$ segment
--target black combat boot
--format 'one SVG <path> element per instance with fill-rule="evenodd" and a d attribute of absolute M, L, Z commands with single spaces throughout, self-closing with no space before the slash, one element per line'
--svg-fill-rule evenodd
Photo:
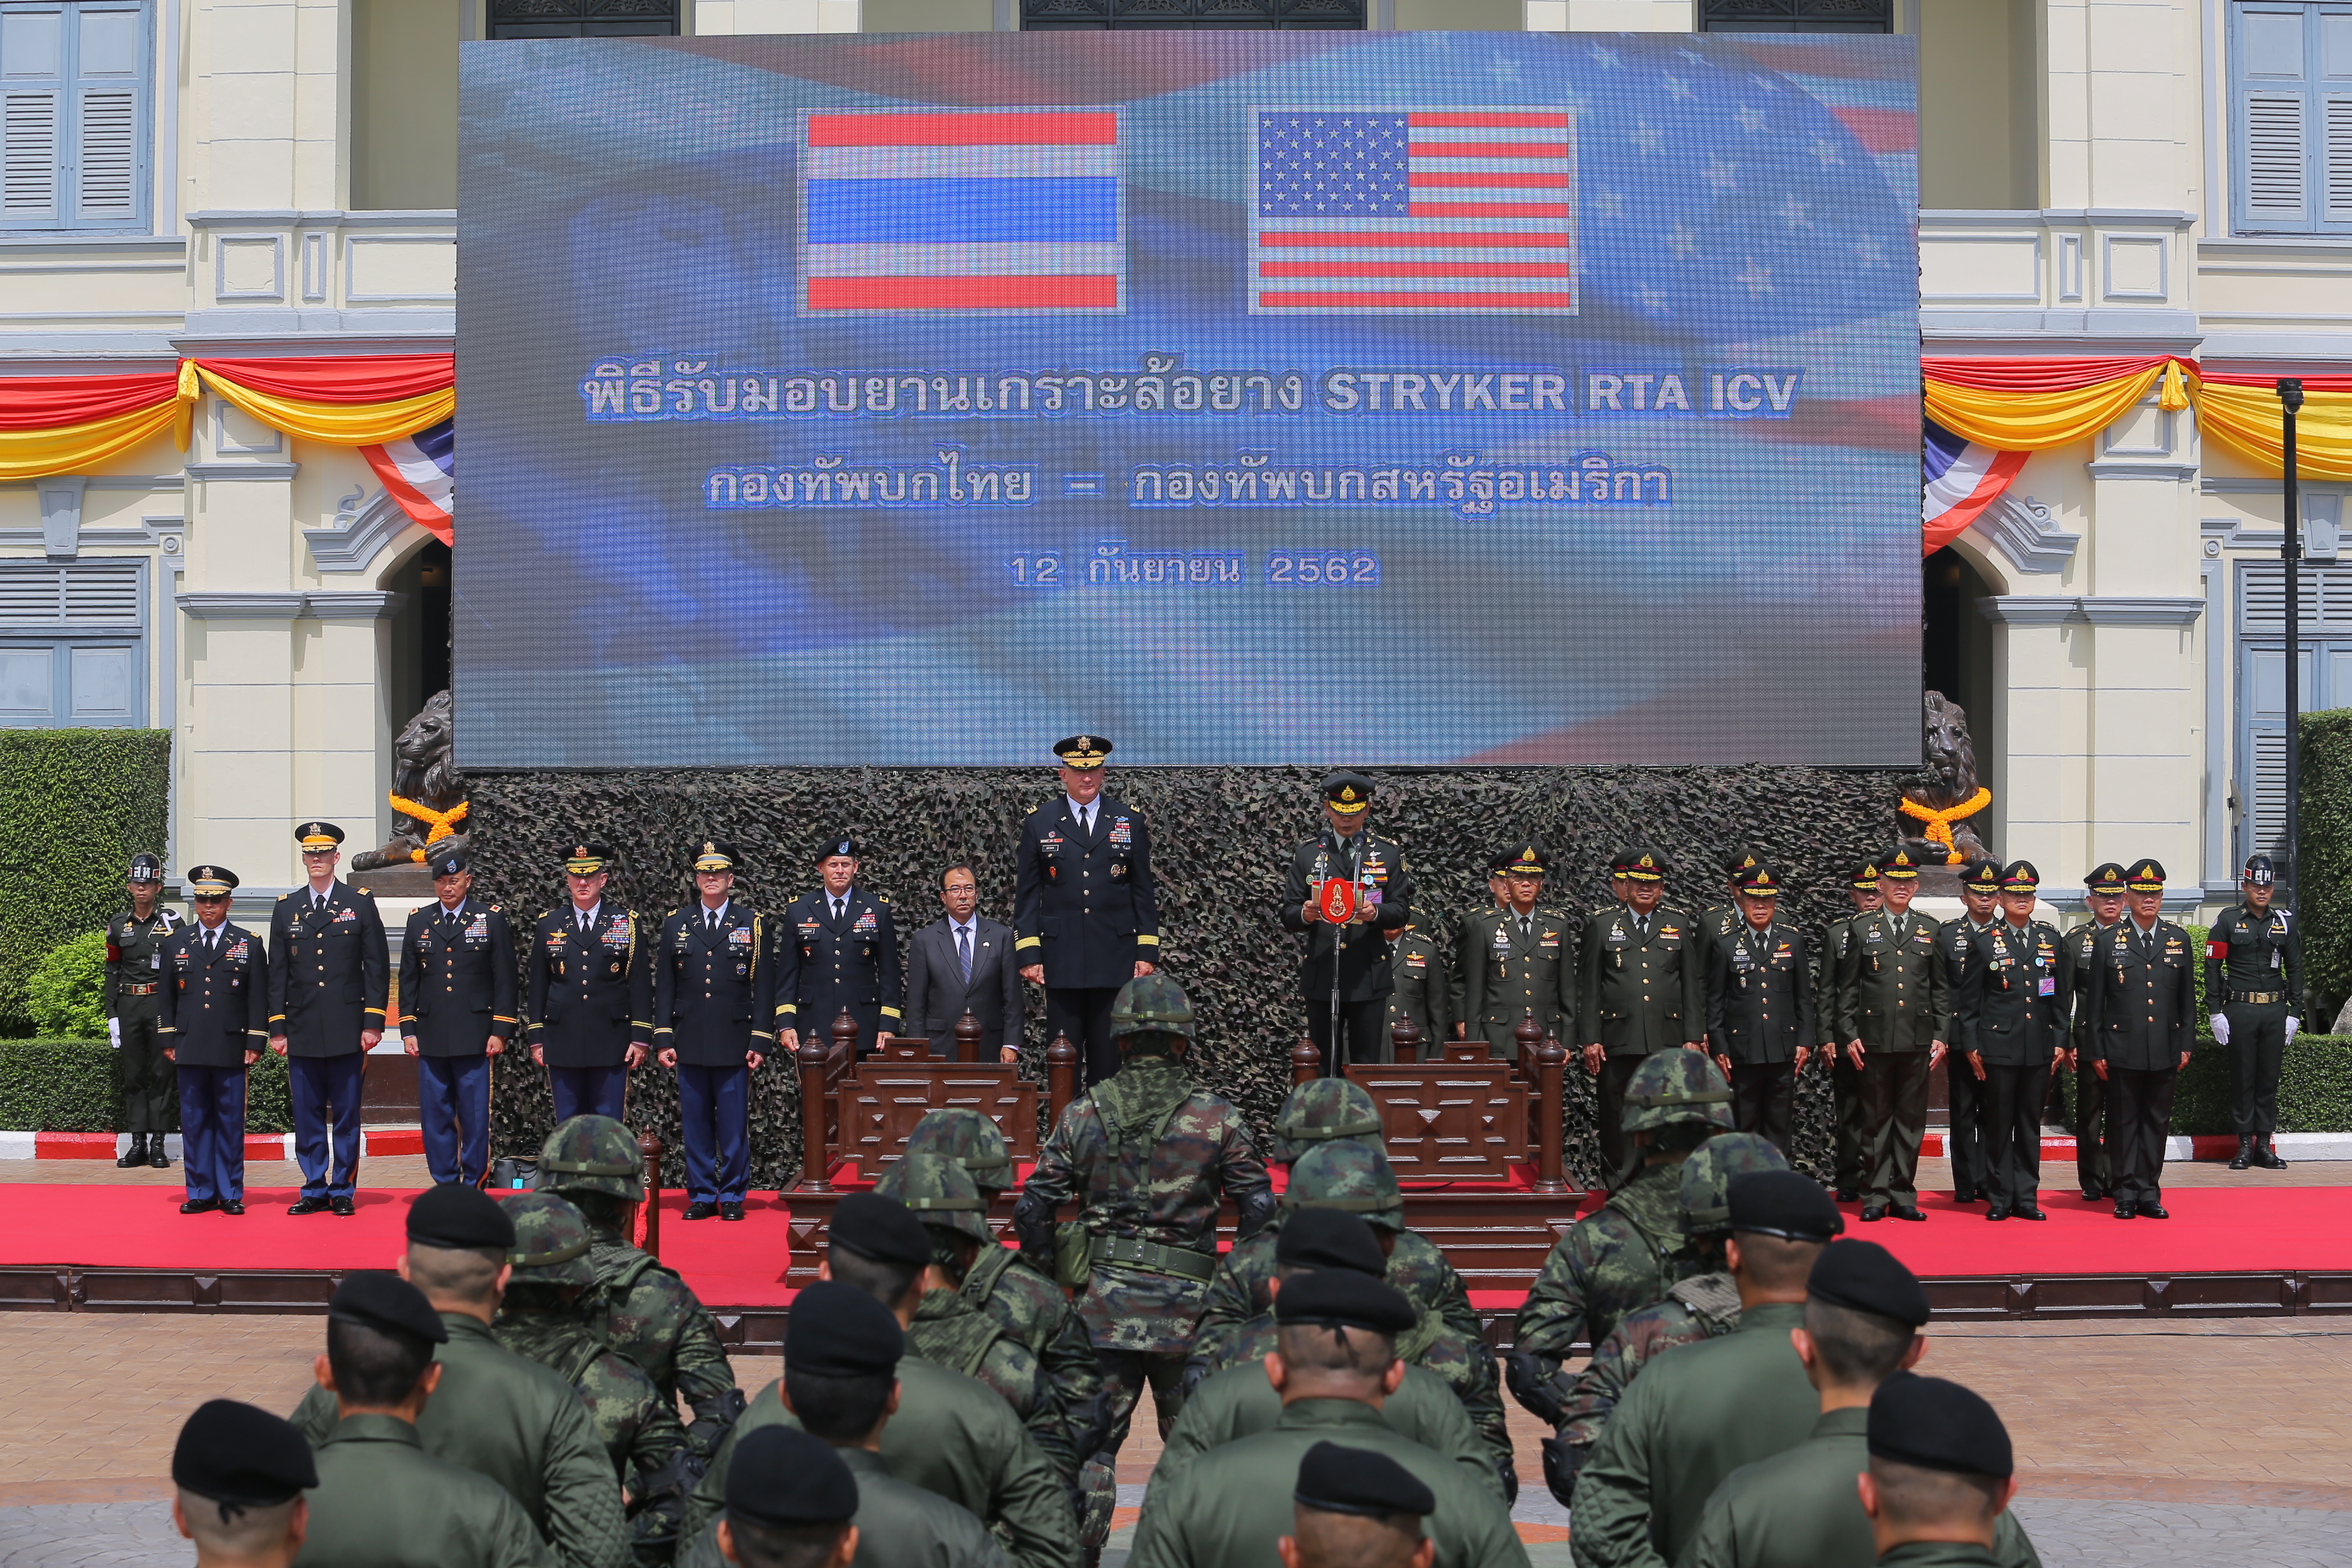
<path fill-rule="evenodd" d="M 2252 1162 L 2255 1141 L 2252 1135 L 2239 1135 L 2236 1155 L 2229 1163 L 2227 1168 L 2233 1171 L 2245 1171 Z"/>
<path fill-rule="evenodd" d="M 130 1140 L 126 1152 L 117 1161 L 118 1168 L 127 1169 L 145 1165 L 147 1158 L 145 1148 L 146 1134 L 134 1132 L 130 1135 Z"/>
<path fill-rule="evenodd" d="M 170 1168 L 171 1163 L 167 1155 L 165 1135 L 160 1131 L 152 1135 L 148 1149 L 148 1163 L 152 1168 L 161 1170 Z"/>
<path fill-rule="evenodd" d="M 2266 1135 L 2256 1139 L 2252 1163 L 2257 1167 L 2267 1170 L 2284 1170 L 2288 1163 L 2276 1153 L 2272 1139 Z"/>

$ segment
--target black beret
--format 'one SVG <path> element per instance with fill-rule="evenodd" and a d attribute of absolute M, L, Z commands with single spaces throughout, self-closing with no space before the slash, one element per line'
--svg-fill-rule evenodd
<path fill-rule="evenodd" d="M 319 1481 L 310 1445 L 290 1423 L 248 1404 L 215 1398 L 200 1405 L 183 1426 L 173 1453 L 171 1474 L 179 1488 L 217 1503 L 244 1507 L 268 1507 L 287 1502 Z"/>
<path fill-rule="evenodd" d="M 1317 1510 L 1379 1517 L 1403 1515 L 1427 1516 L 1434 1511 L 1435 1499 L 1430 1488 L 1392 1458 L 1381 1452 L 1344 1447 L 1327 1440 L 1311 1446 L 1300 1461 L 1294 1495 L 1295 1502 Z"/>
<path fill-rule="evenodd" d="M 511 1250 L 517 1237 L 512 1218 L 497 1201 L 468 1183 L 456 1182 L 436 1184 L 416 1197 L 410 1205 L 405 1230 L 409 1241 L 448 1249 Z"/>
<path fill-rule="evenodd" d="M 1776 1236 L 1796 1241 L 1824 1242 L 1843 1231 L 1845 1222 L 1829 1194 L 1812 1179 L 1791 1170 L 1770 1170 L 1737 1174 L 1730 1183 L 1728 1203 L 1731 1231 Z"/>
<path fill-rule="evenodd" d="M 429 857 L 432 874 L 436 879 L 470 871 L 470 856 L 468 852 L 460 850 L 436 857 Z"/>
<path fill-rule="evenodd" d="M 1278 1324 L 1318 1324 L 1364 1329 L 1394 1336 L 1413 1328 L 1419 1316 L 1408 1299 L 1383 1281 L 1349 1268 L 1324 1268 L 1283 1281 L 1274 1302 Z"/>
<path fill-rule="evenodd" d="M 1997 1413 L 1981 1396 L 1956 1383 L 1899 1370 L 1879 1386 L 1870 1404 L 1867 1429 L 1868 1452 L 1874 1457 L 1916 1467 L 1998 1479 L 2010 1478 L 2014 1468 L 2011 1442 Z"/>
<path fill-rule="evenodd" d="M 1276 1235 L 1276 1258 L 1277 1267 L 1313 1269 L 1348 1268 L 1378 1279 L 1384 1276 L 1388 1262 L 1370 1225 L 1357 1214 L 1331 1207 L 1302 1207 L 1288 1214 Z"/>
<path fill-rule="evenodd" d="M 865 1291 L 841 1282 L 826 1280 L 809 1285 L 793 1297 L 787 1319 L 784 1347 L 787 1366 L 817 1376 L 856 1377 L 886 1375 L 894 1372 L 905 1351 L 905 1335 L 892 1310 Z"/>
<path fill-rule="evenodd" d="M 854 1474 L 832 1447 L 799 1427 L 779 1424 L 756 1428 L 737 1440 L 727 1475 L 724 1501 L 728 1516 L 784 1529 L 850 1522 L 858 1511 L 859 1493 Z"/>
<path fill-rule="evenodd" d="M 844 1196 L 835 1208 L 829 1229 L 828 1242 L 871 1260 L 921 1268 L 931 1262 L 931 1238 L 913 1213 L 898 1201 L 869 1191 Z"/>
<path fill-rule="evenodd" d="M 447 1329 L 421 1290 L 392 1271 L 366 1270 L 350 1274 L 333 1293 L 329 1305 L 329 1318 L 422 1339 L 433 1344 L 447 1342 Z"/>
<path fill-rule="evenodd" d="M 1931 1308 L 1916 1276 L 1878 1243 L 1858 1239 L 1836 1242 L 1824 1248 L 1809 1273 L 1807 1295 L 1828 1304 L 1878 1315 L 1917 1329 L 1928 1321 Z"/>

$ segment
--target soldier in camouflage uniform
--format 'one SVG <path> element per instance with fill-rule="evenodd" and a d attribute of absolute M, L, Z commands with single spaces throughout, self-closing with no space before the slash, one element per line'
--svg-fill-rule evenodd
<path fill-rule="evenodd" d="M 537 1188 L 562 1194 L 578 1207 L 589 1226 L 604 1340 L 642 1368 L 673 1405 L 681 1394 L 696 1416 L 686 1431 L 694 1458 L 706 1465 L 746 1405 L 709 1314 L 680 1277 L 626 1239 L 632 1206 L 645 1198 L 637 1142 L 619 1121 L 584 1114 L 556 1126 L 541 1148 Z"/>
<path fill-rule="evenodd" d="M 1284 1100 L 1268 1138 L 1266 1159 L 1271 1163 L 1292 1165 L 1308 1151 L 1328 1141 L 1354 1141 L 1384 1152 L 1381 1120 L 1377 1107 L 1367 1090 L 1350 1080 L 1334 1078 L 1314 1079 L 1294 1088 Z"/>
<path fill-rule="evenodd" d="M 1601 1344 L 1623 1316 L 1663 1299 L 1671 1285 L 1701 1270 L 1702 1258 L 1682 1232 L 1679 1166 L 1690 1152 L 1717 1132 L 1730 1131 L 1729 1088 L 1714 1062 L 1699 1053 L 1672 1048 L 1646 1057 L 1629 1082 L 1622 1126 L 1641 1163 L 1639 1170 L 1599 1211 L 1570 1226 L 1553 1248 L 1516 1321 L 1514 1347 L 1505 1360 L 1510 1391 L 1529 1412 L 1557 1428 L 1566 1391 L 1559 1370 L 1580 1340 Z"/>
<path fill-rule="evenodd" d="M 1120 1068 L 1071 1104 L 1044 1146 L 1015 1212 L 1015 1226 L 1024 1255 L 1067 1284 L 1085 1286 L 1077 1304 L 1101 1367 L 1108 1428 L 1101 1451 L 1107 1464 L 1121 1446 L 1145 1381 L 1151 1384 L 1162 1436 L 1181 1407 L 1181 1370 L 1217 1265 L 1215 1235 L 1220 1192 L 1235 1202 L 1244 1239 L 1265 1223 L 1274 1207 L 1268 1177 L 1244 1118 L 1232 1104 L 1193 1081 L 1181 1064 L 1194 1017 L 1188 998 L 1171 980 L 1157 973 L 1129 982 L 1113 1003 L 1111 1028 L 1123 1058 Z M 1075 1226 L 1056 1226 L 1056 1210 L 1070 1201 L 1082 1205 Z"/>
<path fill-rule="evenodd" d="M 506 1198 L 502 1205 L 515 1224 L 517 1239 L 508 1258 L 512 1273 L 492 1331 L 504 1348 L 555 1370 L 576 1388 L 623 1486 L 634 1559 L 648 1568 L 670 1561 L 688 1492 L 698 1474 L 673 1400 L 665 1401 L 653 1382 L 635 1363 L 605 1345 L 599 1331 L 578 1310 L 579 1298 L 596 1285 L 587 1224 L 575 1206 L 553 1194 L 530 1192 Z"/>
<path fill-rule="evenodd" d="M 985 1247 L 962 1279 L 960 1295 L 991 1314 L 1036 1357 L 1066 1427 L 1066 1451 L 1048 1449 L 1057 1466 L 1066 1458 L 1077 1464 L 1063 1479 L 1079 1489 L 1080 1544 L 1093 1549 L 1107 1541 L 1117 1494 L 1113 1469 L 1095 1458 L 1108 1426 L 1103 1413 L 1101 1375 L 1087 1330 L 1061 1287 L 1012 1247 Z M 956 1107 L 929 1111 L 908 1135 L 907 1155 L 929 1154 L 950 1160 L 966 1170 L 982 1195 L 992 1201 L 1013 1183 L 1014 1168 L 1001 1130 L 993 1121 L 970 1109 Z"/>
<path fill-rule="evenodd" d="M 1780 1151 L 1758 1134 L 1733 1132 L 1711 1137 L 1682 1163 L 1679 1187 L 1684 1228 L 1707 1269 L 1675 1283 L 1664 1300 L 1624 1317 L 1597 1348 L 1564 1401 L 1559 1435 L 1546 1444 L 1546 1474 L 1561 1503 L 1568 1503 L 1562 1480 L 1570 1484 L 1626 1386 L 1647 1361 L 1672 1347 L 1729 1332 L 1739 1325 L 1741 1302 L 1725 1262 L 1724 1241 L 1729 1237 L 1729 1184 L 1735 1176 L 1757 1171 L 1789 1169 Z"/>

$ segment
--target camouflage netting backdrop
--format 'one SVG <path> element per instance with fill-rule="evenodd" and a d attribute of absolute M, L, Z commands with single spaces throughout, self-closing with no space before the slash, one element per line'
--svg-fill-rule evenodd
<path fill-rule="evenodd" d="M 817 845 L 847 831 L 866 847 L 861 886 L 889 896 L 899 913 L 900 942 L 938 916 L 937 874 L 960 859 L 975 867 L 983 913 L 1010 921 L 1017 822 L 1057 787 L 1046 769 L 880 770 L 764 768 L 474 774 L 470 821 L 480 890 L 515 913 L 521 928 L 564 899 L 561 862 L 577 838 L 603 837 L 617 854 L 609 896 L 651 917 L 691 896 L 686 847 L 708 835 L 733 839 L 748 863 L 736 896 L 772 913 L 814 886 Z M 1605 900 L 1610 854 L 1637 837 L 1666 851 L 1677 868 L 1670 900 L 1716 902 L 1725 856 L 1752 847 L 1784 867 L 1794 893 L 1782 907 L 1807 928 L 1843 910 L 1843 868 L 1894 843 L 1901 775 L 1882 772 L 1756 766 L 1735 768 L 1571 768 L 1376 773 L 1378 830 L 1403 845 L 1418 885 L 1416 909 L 1442 910 L 1449 938 L 1462 914 L 1488 905 L 1482 868 L 1488 855 L 1531 834 L 1547 846 L 1557 868 L 1545 899 L 1577 918 Z M 1264 1130 L 1286 1090 L 1289 1051 L 1304 1026 L 1295 973 L 1303 939 L 1279 930 L 1274 908 L 1289 848 L 1318 828 L 1320 768 L 1113 770 L 1108 789 L 1149 819 L 1162 926 L 1161 963 L 1187 990 L 1201 1018 L 1195 1068 Z M 792 1063 L 773 1060 L 753 1077 L 751 1186 L 772 1191 L 797 1179 L 800 1153 L 798 1092 Z M 492 1143 L 497 1153 L 535 1153 L 553 1114 L 545 1075 L 524 1059 L 498 1076 Z M 1599 1180 L 1591 1079 L 1570 1061 L 1565 1114 L 1568 1163 L 1580 1184 Z M 629 1121 L 677 1149 L 676 1079 L 656 1068 L 632 1074 Z M 1807 1072 L 1798 1100 L 1797 1163 L 1826 1174 L 1830 1100 L 1825 1075 Z M 1044 1082 L 1043 994 L 1032 986 L 1024 1074 Z"/>

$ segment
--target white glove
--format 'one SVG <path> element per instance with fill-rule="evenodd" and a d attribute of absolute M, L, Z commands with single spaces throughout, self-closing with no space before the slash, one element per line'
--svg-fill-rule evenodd
<path fill-rule="evenodd" d="M 111 1048 L 119 1049 L 121 1046 L 121 1022 L 119 1018 L 110 1017 L 108 1021 L 108 1028 Z"/>
<path fill-rule="evenodd" d="M 2284 1040 L 2291 1043 L 2300 1028 L 2300 1019 L 2291 1014 L 2284 1019 Z"/>
<path fill-rule="evenodd" d="M 2225 1015 L 2221 1013 L 2217 1013 L 2210 1016 L 2211 1032 L 2217 1043 L 2225 1047 L 2229 1044 L 2231 1032 L 2229 1022 Z"/>

